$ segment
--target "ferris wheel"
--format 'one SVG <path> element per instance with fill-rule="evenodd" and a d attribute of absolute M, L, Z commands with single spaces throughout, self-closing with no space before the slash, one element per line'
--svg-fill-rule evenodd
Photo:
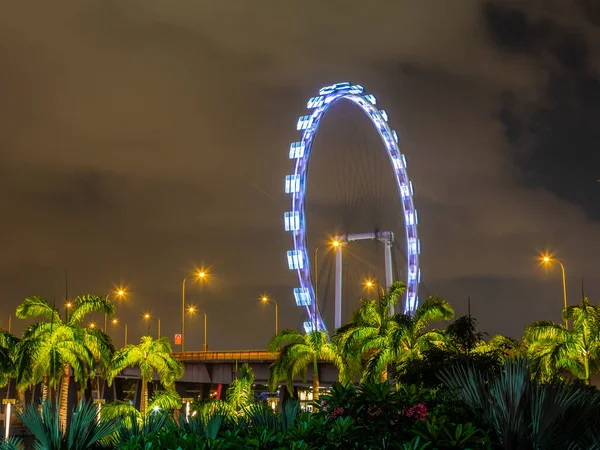
<path fill-rule="evenodd" d="M 347 82 L 343 82 L 321 88 L 317 96 L 309 99 L 307 107 L 313 113 L 299 117 L 297 124 L 297 130 L 302 132 L 300 140 L 291 143 L 289 150 L 289 158 L 295 163 L 294 172 L 285 178 L 285 192 L 290 195 L 291 208 L 284 216 L 285 230 L 291 233 L 292 241 L 292 249 L 286 252 L 289 269 L 297 272 L 298 286 L 292 291 L 297 305 L 306 309 L 308 320 L 304 322 L 305 332 L 327 329 L 318 307 L 311 271 L 306 229 L 307 219 L 305 215 L 307 178 L 312 146 L 320 124 L 325 115 L 332 105 L 340 100 L 345 99 L 358 106 L 370 120 L 382 141 L 393 170 L 398 197 L 403 212 L 406 247 L 406 290 L 403 310 L 404 314 L 412 314 L 418 306 L 418 287 L 421 276 L 419 265 L 420 243 L 417 232 L 418 217 L 413 198 L 413 188 L 406 171 L 406 158 L 400 151 L 398 134 L 389 128 L 387 112 L 376 107 L 377 101 L 373 95 L 364 93 L 364 87 Z M 336 242 L 347 242 L 360 239 L 376 239 L 386 243 L 386 282 L 388 287 L 392 282 L 391 259 L 390 249 L 393 242 L 393 233 L 377 231 L 336 237 Z M 336 305 L 335 328 L 341 326 L 341 281 L 336 278 Z M 336 248 L 337 272 L 341 275 L 342 245 Z"/>

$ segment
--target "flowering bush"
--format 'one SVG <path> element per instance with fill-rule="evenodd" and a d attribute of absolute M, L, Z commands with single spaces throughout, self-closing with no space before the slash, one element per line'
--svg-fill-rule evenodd
<path fill-rule="evenodd" d="M 477 430 L 476 436 L 481 440 L 487 435 L 469 422 L 475 422 L 476 414 L 462 403 L 448 395 L 446 391 L 422 389 L 415 386 L 401 386 L 397 389 L 386 383 L 366 383 L 356 388 L 335 383 L 328 395 L 322 395 L 320 401 L 316 406 L 316 416 L 324 420 L 324 424 L 333 423 L 341 419 L 351 420 L 353 424 L 352 430 L 354 442 L 361 448 L 379 448 L 385 442 L 410 442 L 416 435 L 422 435 L 421 440 L 431 430 L 430 423 L 441 424 L 442 431 L 454 432 L 456 426 L 467 424 Z M 486 448 L 484 445 L 477 448 Z"/>

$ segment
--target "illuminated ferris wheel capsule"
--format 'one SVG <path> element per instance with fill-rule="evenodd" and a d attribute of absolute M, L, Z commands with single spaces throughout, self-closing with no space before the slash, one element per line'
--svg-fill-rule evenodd
<path fill-rule="evenodd" d="M 406 158 L 400 151 L 398 145 L 399 139 L 397 133 L 389 128 L 387 112 L 376 107 L 376 98 L 372 95 L 364 93 L 364 87 L 347 82 L 343 82 L 321 88 L 318 96 L 309 99 L 307 107 L 312 113 L 299 117 L 297 124 L 297 130 L 302 132 L 301 140 L 291 143 L 289 150 L 289 158 L 295 162 L 294 172 L 285 178 L 285 191 L 291 197 L 291 207 L 284 217 L 285 229 L 292 234 L 292 249 L 287 252 L 287 259 L 290 270 L 297 271 L 298 285 L 293 292 L 297 305 L 306 308 L 308 319 L 304 324 L 306 332 L 317 329 L 326 331 L 326 327 L 315 304 L 315 290 L 310 271 L 310 262 L 306 238 L 305 199 L 308 167 L 313 141 L 321 121 L 330 107 L 339 100 L 346 99 L 359 106 L 369 118 L 381 137 L 394 172 L 399 198 L 404 214 L 407 266 L 406 283 L 407 287 L 404 302 L 404 314 L 412 314 L 418 306 L 418 285 L 420 281 L 419 259 L 420 247 L 417 231 L 418 218 L 413 199 L 413 188 L 406 171 Z"/>

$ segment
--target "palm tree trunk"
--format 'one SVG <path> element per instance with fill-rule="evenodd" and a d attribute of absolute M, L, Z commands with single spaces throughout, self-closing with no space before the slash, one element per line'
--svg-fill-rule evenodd
<path fill-rule="evenodd" d="M 315 401 L 319 399 L 319 378 L 317 361 L 316 354 L 315 354 L 313 358 L 313 400 L 316 400 Z"/>
<path fill-rule="evenodd" d="M 380 378 L 380 382 L 383 383 L 387 381 L 388 379 L 388 370 L 387 365 L 386 365 L 382 373 Z"/>
<path fill-rule="evenodd" d="M 140 410 L 140 412 L 143 416 L 146 413 L 148 404 L 148 383 L 146 379 L 142 377 L 141 382 L 142 383 L 141 388 Z"/>
<path fill-rule="evenodd" d="M 64 369 L 64 373 L 61 382 L 59 397 L 59 421 L 61 429 L 66 431 L 67 422 L 68 402 L 69 378 L 69 366 L 65 364 Z"/>
<path fill-rule="evenodd" d="M 45 374 L 42 381 L 42 402 L 47 401 L 48 397 L 49 390 L 48 386 L 47 377 Z"/>
<path fill-rule="evenodd" d="M 591 378 L 589 362 L 589 357 L 586 353 L 586 355 L 584 355 L 584 359 L 585 379 L 585 383 L 588 385 L 592 384 L 591 383 Z"/>

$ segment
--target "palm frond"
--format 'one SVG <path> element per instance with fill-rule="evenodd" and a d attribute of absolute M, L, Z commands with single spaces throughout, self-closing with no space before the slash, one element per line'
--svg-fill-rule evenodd
<path fill-rule="evenodd" d="M 267 346 L 267 351 L 272 352 L 277 352 L 281 346 L 304 342 L 304 337 L 301 333 L 296 330 L 292 329 L 285 329 L 280 331 L 276 335 L 272 337 Z"/>
<path fill-rule="evenodd" d="M 107 298 L 89 294 L 84 294 L 86 295 L 78 296 L 74 301 L 74 307 L 69 316 L 69 323 L 72 325 L 79 326 L 88 314 L 95 313 L 115 314 L 115 305 Z"/>
<path fill-rule="evenodd" d="M 56 307 L 45 298 L 38 296 L 33 296 L 25 299 L 16 309 L 16 316 L 21 319 L 34 318 L 41 318 L 49 322 L 52 322 L 57 324 L 62 322 L 60 315 Z"/>
<path fill-rule="evenodd" d="M 155 392 L 149 402 L 148 407 L 148 411 L 156 410 L 157 409 L 161 410 L 170 411 L 181 408 L 182 404 L 182 400 L 180 396 L 177 392 L 173 391 L 163 391 L 161 392 Z"/>

